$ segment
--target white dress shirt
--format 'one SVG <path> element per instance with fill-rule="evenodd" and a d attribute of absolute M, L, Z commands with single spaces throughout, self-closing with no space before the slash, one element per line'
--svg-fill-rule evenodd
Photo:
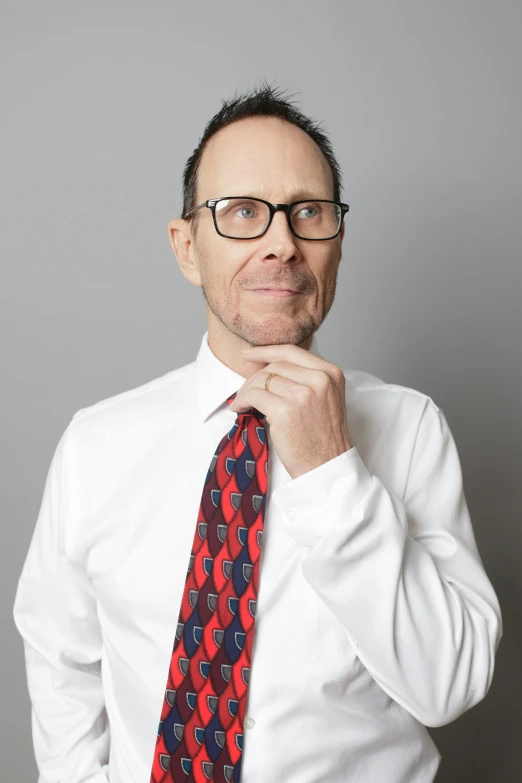
<path fill-rule="evenodd" d="M 493 678 L 495 653 L 503 633 L 500 607 L 477 550 L 464 492 L 457 448 L 442 410 L 425 394 L 357 370 L 344 369 L 350 450 L 292 480 L 279 459 L 265 421 L 269 446 L 267 495 L 251 670 L 245 724 L 240 783 L 432 783 L 442 757 L 425 727 L 447 724 L 484 699 Z M 196 361 L 137 387 L 76 411 L 57 445 L 46 480 L 41 507 L 17 589 L 13 615 L 24 644 L 35 754 L 42 783 L 149 783 L 161 709 L 204 480 L 218 443 L 236 421 L 225 400 L 246 381 L 214 356 L 205 331 Z M 315 334 L 310 352 L 321 357 Z"/>

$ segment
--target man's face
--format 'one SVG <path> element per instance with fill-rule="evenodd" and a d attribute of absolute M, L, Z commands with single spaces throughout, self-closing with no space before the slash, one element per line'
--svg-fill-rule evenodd
<path fill-rule="evenodd" d="M 289 343 L 302 344 L 319 328 L 329 311 L 334 299 L 344 225 L 338 238 L 322 241 L 309 241 L 295 237 L 291 232 L 284 213 L 277 211 L 267 232 L 257 239 L 239 240 L 222 237 L 216 232 L 210 209 L 204 208 L 199 211 L 199 222 L 196 237 L 187 221 L 173 221 L 169 226 L 184 224 L 183 232 L 173 232 L 173 246 L 184 275 L 194 284 L 202 287 L 209 310 L 209 320 L 218 319 L 216 325 L 255 345 Z M 220 131 L 210 139 L 200 161 L 197 204 L 211 198 L 240 195 L 256 196 L 271 202 L 287 203 L 306 198 L 333 199 L 333 179 L 327 161 L 314 141 L 299 128 L 277 118 L 261 117 L 238 121 Z M 265 296 L 252 290 L 276 285 L 300 290 L 298 294 L 287 297 Z"/>

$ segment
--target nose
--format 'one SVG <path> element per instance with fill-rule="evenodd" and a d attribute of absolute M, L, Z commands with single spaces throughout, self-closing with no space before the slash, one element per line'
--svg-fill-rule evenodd
<path fill-rule="evenodd" d="M 285 230 L 293 237 L 287 218 L 286 213 L 281 207 L 275 211 L 269 230 L 270 232 L 276 225 L 278 230 Z"/>
<path fill-rule="evenodd" d="M 288 223 L 286 215 L 283 210 L 277 210 L 274 215 L 271 223 L 263 238 L 266 244 L 266 255 L 274 255 L 286 260 L 300 255 L 299 250 L 296 244 L 296 238 L 293 234 Z"/>

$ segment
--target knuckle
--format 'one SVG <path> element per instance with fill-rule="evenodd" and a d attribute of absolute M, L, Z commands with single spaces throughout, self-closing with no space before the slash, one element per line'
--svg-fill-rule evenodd
<path fill-rule="evenodd" d="M 303 400 L 307 401 L 312 398 L 314 392 L 312 388 L 306 385 L 302 385 L 300 390 L 299 391 L 300 396 Z"/>
<path fill-rule="evenodd" d="M 331 382 L 331 379 L 329 375 L 325 372 L 321 370 L 317 372 L 319 372 L 318 378 L 318 382 L 321 389 L 326 389 L 330 386 Z"/>

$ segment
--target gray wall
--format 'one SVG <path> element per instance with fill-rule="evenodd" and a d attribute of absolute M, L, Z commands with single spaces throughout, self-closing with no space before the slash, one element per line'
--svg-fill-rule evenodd
<path fill-rule="evenodd" d="M 336 301 L 318 337 L 330 360 L 427 392 L 445 412 L 459 448 L 468 503 L 483 561 L 500 598 L 505 629 L 488 698 L 453 723 L 430 731 L 444 758 L 436 782 L 512 783 L 522 778 L 522 763 L 515 751 L 522 727 L 520 588 L 521 298 L 521 5 L 515 2 L 319 2 L 216 2 L 151 2 L 1 2 L 1 178 L 2 182 L 1 285 L 3 539 L 0 595 L 3 630 L 1 755 L 5 780 L 36 781 L 22 645 L 11 618 L 15 588 L 38 513 L 46 472 L 60 435 L 76 410 L 194 360 L 206 323 L 203 296 L 183 278 L 168 243 L 167 221 L 179 215 L 181 170 L 222 99 L 266 79 L 290 91 L 330 135 L 344 172 L 344 200 L 350 203 Z"/>

